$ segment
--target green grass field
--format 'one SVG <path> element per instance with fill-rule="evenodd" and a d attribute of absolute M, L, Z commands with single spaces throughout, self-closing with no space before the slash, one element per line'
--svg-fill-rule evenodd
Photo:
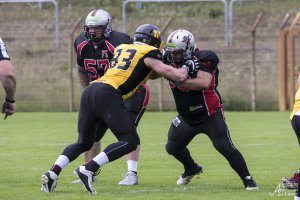
<path fill-rule="evenodd" d="M 202 134 L 195 138 L 189 146 L 191 152 L 195 160 L 204 166 L 204 173 L 197 177 L 187 186 L 176 186 L 176 180 L 183 170 L 181 165 L 172 157 L 167 154 L 164 148 L 170 123 L 176 113 L 170 112 L 161 113 L 153 112 L 146 112 L 140 123 L 138 130 L 141 138 L 141 150 L 139 164 L 139 185 L 130 187 L 122 187 L 117 184 L 121 179 L 121 175 L 127 171 L 125 159 L 120 159 L 103 167 L 97 181 L 94 185 L 98 192 L 96 196 L 90 195 L 78 184 L 71 183 L 75 178 L 72 171 L 84 162 L 82 156 L 65 168 L 61 174 L 55 192 L 48 194 L 40 191 L 41 182 L 39 176 L 49 169 L 65 146 L 76 141 L 77 137 L 77 113 L 18 113 L 4 121 L 0 119 L 0 200 L 19 200 L 23 199 L 34 200 L 99 199 L 103 200 L 108 199 L 152 200 L 165 199 L 192 200 L 207 199 L 211 200 L 224 199 L 228 200 L 235 199 L 259 199 L 293 199 L 293 190 L 287 190 L 275 191 L 282 177 L 291 175 L 300 165 L 299 157 L 300 153 L 296 138 L 289 121 L 287 112 L 227 112 L 226 117 L 233 141 L 236 147 L 241 151 L 245 158 L 251 173 L 259 185 L 259 191 L 246 191 L 243 187 L 242 182 L 222 156 L 218 154 L 207 137 Z M 109 131 L 102 141 L 103 147 L 116 140 Z"/>

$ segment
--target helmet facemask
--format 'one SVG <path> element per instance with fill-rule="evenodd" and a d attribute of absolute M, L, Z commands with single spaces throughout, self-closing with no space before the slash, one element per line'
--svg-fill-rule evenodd
<path fill-rule="evenodd" d="M 104 37 L 105 27 L 103 26 L 85 26 L 84 29 L 86 37 L 87 38 L 93 43 L 98 43 L 100 42 L 104 39 L 106 38 Z"/>
<path fill-rule="evenodd" d="M 170 56 L 171 62 L 179 65 L 183 63 L 185 58 L 184 51 L 185 50 L 179 49 L 165 48 L 165 50 Z"/>

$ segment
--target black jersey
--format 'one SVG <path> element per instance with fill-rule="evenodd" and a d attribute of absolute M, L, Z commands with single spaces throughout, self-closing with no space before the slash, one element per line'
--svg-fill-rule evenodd
<path fill-rule="evenodd" d="M 5 46 L 5 44 L 1 38 L 0 36 L 0 61 L 3 60 L 10 60 L 10 58 L 7 52 L 7 50 Z"/>
<path fill-rule="evenodd" d="M 132 43 L 132 40 L 127 34 L 115 31 L 112 31 L 109 38 L 104 41 L 99 47 L 95 47 L 90 41 L 91 40 L 87 40 L 83 31 L 75 40 L 74 45 L 75 51 L 77 55 L 77 64 L 81 67 L 87 71 L 91 79 L 91 80 L 95 80 L 103 76 L 106 71 L 110 65 L 110 61 L 114 54 L 115 47 L 119 45 L 124 43 L 128 44 Z"/>
<path fill-rule="evenodd" d="M 189 90 L 183 87 L 179 86 L 175 84 L 171 81 L 169 81 L 170 86 L 172 90 L 178 112 L 188 123 L 192 125 L 201 123 L 214 113 L 216 107 L 222 108 L 222 102 L 221 97 L 217 89 L 218 84 L 218 80 L 219 70 L 217 65 L 205 65 L 205 62 L 202 63 L 199 69 L 189 73 L 188 78 L 192 79 L 197 77 L 198 70 L 201 70 L 212 74 L 213 78 L 209 88 L 206 90 Z M 193 54 L 193 59 L 203 59 L 203 56 L 207 56 L 207 53 L 213 53 L 216 57 L 216 54 L 210 51 L 195 51 Z"/>

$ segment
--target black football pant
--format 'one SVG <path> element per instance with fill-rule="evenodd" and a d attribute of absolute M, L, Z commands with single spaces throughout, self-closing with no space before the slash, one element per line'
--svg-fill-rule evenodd
<path fill-rule="evenodd" d="M 233 144 L 230 137 L 228 128 L 225 122 L 221 109 L 216 109 L 214 114 L 208 118 L 205 122 L 198 125 L 192 126 L 185 122 L 183 118 L 179 115 L 175 119 L 171 125 L 169 130 L 168 137 L 168 141 L 166 145 L 166 149 L 169 154 L 174 156 L 176 159 L 182 163 L 186 171 L 195 167 L 197 165 L 192 158 L 188 149 L 187 146 L 197 134 L 202 133 L 206 134 L 212 142 L 215 149 L 225 157 L 231 166 L 237 173 L 240 177 L 242 179 L 250 175 L 245 161 L 242 155 L 236 148 Z M 202 147 L 199 147 L 200 152 Z"/>
<path fill-rule="evenodd" d="M 101 83 L 92 83 L 82 92 L 78 120 L 78 140 L 77 142 L 66 147 L 62 154 L 67 156 L 69 158 L 70 162 L 74 160 L 82 153 L 89 150 L 92 147 L 95 140 L 97 123 L 103 124 L 111 130 L 118 140 L 118 142 L 109 145 L 103 150 L 106 154 L 110 162 L 123 156 L 135 150 L 140 142 L 133 119 L 132 121 L 129 111 L 125 108 L 121 93 L 109 85 Z"/>
<path fill-rule="evenodd" d="M 300 116 L 294 115 L 293 119 L 291 120 L 291 124 L 296 135 L 298 140 L 299 146 L 300 144 Z"/>
<path fill-rule="evenodd" d="M 139 86 L 134 95 L 125 100 L 124 101 L 125 108 L 129 111 L 130 111 L 130 117 L 133 121 L 137 127 L 139 122 L 145 111 L 148 104 L 150 94 L 149 93 L 149 87 L 143 84 Z M 106 124 L 102 121 L 98 122 L 96 130 L 95 142 L 99 142 L 104 135 L 108 128 L 107 128 Z"/>

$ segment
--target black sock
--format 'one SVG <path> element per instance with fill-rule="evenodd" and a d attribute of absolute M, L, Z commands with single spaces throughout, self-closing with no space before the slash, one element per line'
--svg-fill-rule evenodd
<path fill-rule="evenodd" d="M 250 176 L 250 174 L 245 161 L 241 153 L 236 149 L 234 152 L 227 156 L 226 157 L 228 161 L 231 166 L 236 172 L 240 177 L 243 181 L 246 176 Z"/>
<path fill-rule="evenodd" d="M 90 161 L 86 164 L 85 165 L 86 170 L 88 170 L 94 172 L 99 171 L 97 170 L 101 167 L 94 161 L 92 160 Z"/>
<path fill-rule="evenodd" d="M 54 164 L 51 168 L 50 171 L 52 171 L 58 176 L 62 170 L 63 169 L 59 166 Z"/>

